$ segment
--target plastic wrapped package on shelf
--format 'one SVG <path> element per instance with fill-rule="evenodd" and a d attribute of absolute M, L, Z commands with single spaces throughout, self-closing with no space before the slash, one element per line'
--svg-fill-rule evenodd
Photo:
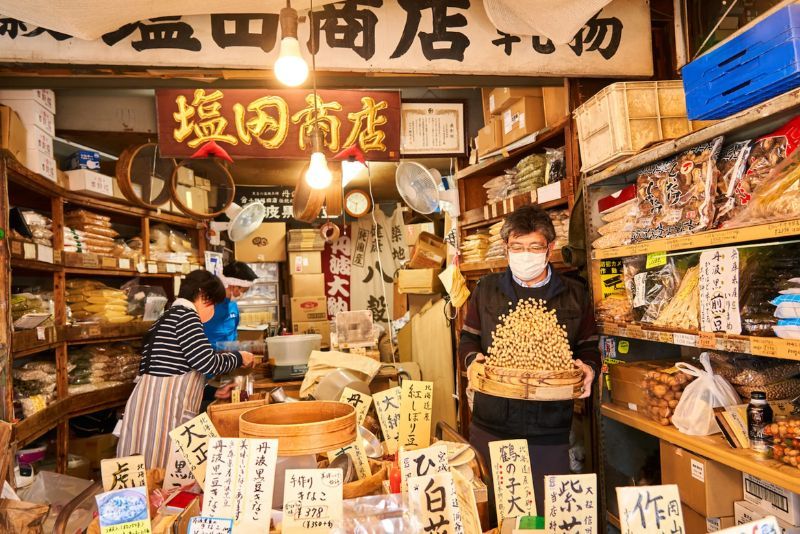
<path fill-rule="evenodd" d="M 14 400 L 16 416 L 20 419 L 29 417 L 42 410 L 56 398 L 56 367 L 54 362 L 48 361 L 31 361 L 13 369 L 13 382 Z"/>
<path fill-rule="evenodd" d="M 72 279 L 67 281 L 66 298 L 69 319 L 73 322 L 94 322 L 122 324 L 134 320 L 133 316 L 128 314 L 128 297 L 123 290 L 110 287 L 98 281 L 82 279 Z"/>
<path fill-rule="evenodd" d="M 140 345 L 133 343 L 122 342 L 118 343 L 92 345 L 70 349 L 69 356 L 68 390 L 71 395 L 108 387 L 132 381 L 138 374 L 140 358 Z"/>

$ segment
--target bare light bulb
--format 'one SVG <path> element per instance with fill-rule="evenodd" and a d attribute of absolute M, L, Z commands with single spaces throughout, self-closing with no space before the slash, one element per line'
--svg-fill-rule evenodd
<path fill-rule="evenodd" d="M 326 189 L 332 182 L 332 174 L 328 166 L 325 156 L 321 151 L 312 153 L 309 167 L 305 174 L 305 179 L 308 185 L 314 189 Z"/>
<path fill-rule="evenodd" d="M 342 183 L 343 187 L 348 185 L 352 180 L 356 178 L 361 171 L 367 167 L 364 164 L 357 160 L 352 160 L 347 159 L 342 161 Z"/>
<path fill-rule="evenodd" d="M 307 79 L 309 70 L 306 62 L 303 58 L 300 52 L 300 46 L 296 37 L 283 37 L 281 40 L 279 56 L 274 65 L 275 74 L 278 80 L 283 84 L 292 87 L 300 85 Z"/>

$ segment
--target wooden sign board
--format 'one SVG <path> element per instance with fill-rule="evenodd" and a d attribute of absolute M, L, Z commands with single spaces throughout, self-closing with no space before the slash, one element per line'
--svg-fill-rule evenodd
<path fill-rule="evenodd" d="M 464 533 L 459 507 L 459 503 L 452 475 L 449 471 L 446 471 L 425 476 L 413 477 L 408 480 L 408 498 L 410 511 L 419 523 L 423 532 L 437 534 Z"/>
<path fill-rule="evenodd" d="M 145 461 L 143 455 L 137 455 L 121 458 L 105 459 L 101 461 L 101 477 L 104 491 L 110 491 L 129 488 L 146 486 L 146 478 Z"/>
<path fill-rule="evenodd" d="M 621 529 L 622 534 L 670 534 L 676 532 L 685 532 L 680 499 L 677 485 L 623 487 L 615 488 L 619 505 Z"/>
<path fill-rule="evenodd" d="M 373 401 L 373 397 L 355 390 L 348 387 L 345 387 L 340 397 L 339 401 L 353 406 L 356 412 L 356 420 L 358 425 L 362 425 L 371 406 Z"/>
<path fill-rule="evenodd" d="M 537 514 L 531 466 L 527 440 L 523 439 L 490 442 L 489 446 L 493 481 L 495 494 L 495 503 L 498 522 L 523 516 L 536 516 Z"/>
<path fill-rule="evenodd" d="M 402 482 L 402 490 L 406 492 L 408 480 L 413 477 L 427 476 L 434 473 L 441 472 L 445 472 L 449 470 L 448 454 L 446 445 L 442 444 L 421 449 L 407 450 L 401 450 L 399 454 L 399 465 L 401 470 Z"/>
<path fill-rule="evenodd" d="M 597 503 L 597 474 L 571 474 L 569 475 L 550 475 L 545 477 L 545 523 L 547 532 L 557 532 L 581 534 L 596 534 L 598 530 Z"/>
<path fill-rule="evenodd" d="M 387 450 L 388 454 L 395 454 L 397 451 L 397 446 L 399 437 L 401 394 L 401 387 L 397 386 L 374 394 L 373 398 Z"/>
<path fill-rule="evenodd" d="M 200 486 L 204 487 L 208 445 L 208 440 L 213 437 L 220 437 L 207 413 L 203 413 L 169 432 L 172 441 L 189 464 L 193 475 Z"/>
<path fill-rule="evenodd" d="M 433 403 L 433 382 L 404 380 L 401 387 L 401 404 L 400 413 L 399 446 L 406 449 L 415 449 L 430 446 L 431 418 Z"/>
<path fill-rule="evenodd" d="M 333 451 L 327 453 L 329 464 L 336 458 L 344 454 L 348 455 L 353 463 L 357 475 L 359 480 L 365 479 L 372 475 L 369 459 L 363 446 L 360 440 L 357 440 L 349 445 L 340 449 Z"/>
<path fill-rule="evenodd" d="M 338 469 L 290 469 L 285 471 L 284 498 L 284 509 L 282 531 L 286 534 L 301 534 L 312 533 L 327 534 L 340 525 L 343 517 L 343 490 L 342 471 Z"/>

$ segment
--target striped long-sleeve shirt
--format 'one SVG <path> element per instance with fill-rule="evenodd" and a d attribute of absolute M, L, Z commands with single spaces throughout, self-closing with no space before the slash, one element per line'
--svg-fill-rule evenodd
<path fill-rule="evenodd" d="M 145 346 L 138 373 L 159 376 L 168 376 L 184 374 L 192 370 L 213 375 L 226 373 L 242 365 L 241 355 L 237 352 L 215 352 L 204 332 L 202 324 L 197 313 L 188 301 L 184 301 L 188 306 L 176 301 L 158 322 L 152 326 L 146 337 L 152 339 L 149 347 Z"/>

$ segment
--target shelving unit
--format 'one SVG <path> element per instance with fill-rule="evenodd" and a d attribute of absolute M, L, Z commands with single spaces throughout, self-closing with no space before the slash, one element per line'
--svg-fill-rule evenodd
<path fill-rule="evenodd" d="M 0 206 L 5 228 L 9 227 L 9 208 L 16 205 L 46 212 L 53 219 L 53 263 L 27 258 L 13 247 L 20 242 L 6 239 L 0 247 L 0 261 L 9 267 L 0 278 L 3 293 L 10 295 L 13 277 L 37 278 L 52 283 L 54 304 L 54 326 L 13 332 L 10 327 L 10 312 L 7 300 L 0 301 L 0 313 L 8 318 L 0 329 L 0 383 L 5 391 L 2 404 L 6 420 L 14 421 L 12 366 L 14 362 L 31 357 L 53 358 L 56 365 L 56 399 L 44 409 L 14 424 L 14 446 L 19 449 L 55 429 L 57 446 L 57 467 L 62 472 L 66 469 L 70 418 L 125 404 L 134 384 L 124 384 L 73 395 L 68 394 L 68 350 L 70 346 L 139 340 L 152 323 L 140 321 L 121 324 L 66 324 L 66 281 L 71 277 L 95 277 L 112 281 L 139 277 L 146 283 L 163 286 L 168 296 L 174 294 L 175 280 L 185 274 L 181 265 L 168 270 L 166 264 L 150 261 L 149 232 L 151 224 L 162 223 L 191 232 L 201 257 L 205 250 L 205 225 L 198 221 L 175 214 L 147 210 L 110 200 L 71 191 L 27 169 L 5 151 L 0 151 Z M 66 265 L 63 250 L 63 230 L 65 206 L 69 208 L 78 207 L 113 216 L 124 224 L 140 230 L 144 245 L 144 262 L 129 269 L 99 265 L 95 267 Z"/>

